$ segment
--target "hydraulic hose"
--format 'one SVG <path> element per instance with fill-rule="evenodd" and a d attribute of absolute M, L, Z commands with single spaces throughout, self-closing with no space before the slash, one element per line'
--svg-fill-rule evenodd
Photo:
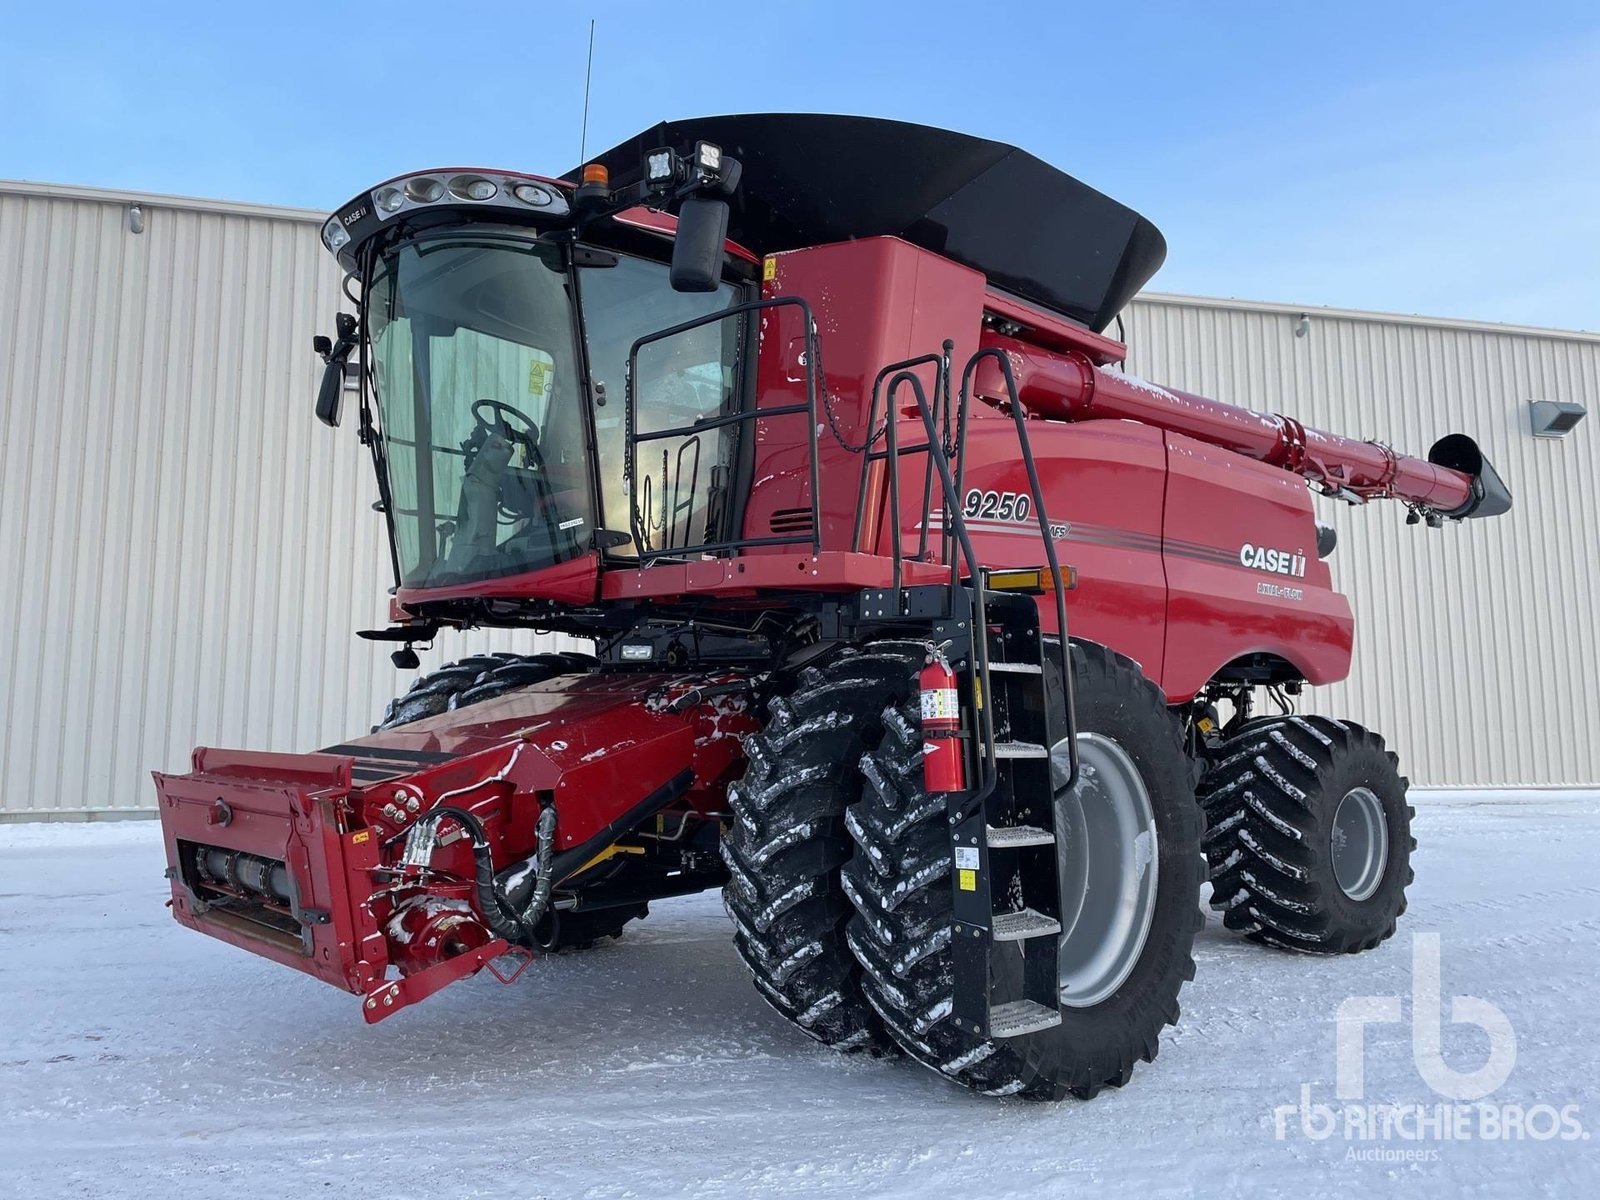
<path fill-rule="evenodd" d="M 554 852 L 554 837 L 542 838 L 535 856 L 499 872 L 498 885 L 507 905 L 531 925 L 548 909 L 553 886 L 573 875 L 598 854 L 686 792 L 694 780 L 693 769 L 686 768 L 665 784 L 655 789 L 634 806 L 608 823 L 583 842 L 558 853 Z M 546 815 L 540 814 L 541 829 Z"/>
<path fill-rule="evenodd" d="M 425 822 L 433 824 L 444 818 L 455 819 L 468 834 L 474 859 L 474 878 L 479 910 L 491 932 L 513 944 L 532 944 L 532 926 L 538 919 L 529 920 L 508 903 L 496 880 L 488 839 L 482 821 L 474 813 L 452 806 L 443 806 L 431 810 L 422 816 L 413 828 L 413 834 Z M 536 829 L 540 840 L 535 862 L 553 859 L 555 815 L 554 806 L 546 806 L 540 815 Z M 543 904 L 548 905 L 550 886 L 547 878 L 543 888 Z M 541 892 L 536 883 L 534 898 L 528 907 L 531 912 Z"/>
<path fill-rule="evenodd" d="M 495 874 L 485 827 L 474 813 L 452 806 L 440 806 L 422 814 L 410 833 L 419 838 L 424 827 L 446 817 L 456 820 L 468 834 L 474 859 L 474 879 L 479 911 L 492 933 L 516 945 L 537 945 L 534 929 L 550 910 L 555 882 L 577 870 L 600 851 L 686 792 L 694 779 L 693 771 L 687 768 L 582 843 L 557 856 L 556 841 L 557 810 L 553 804 L 543 806 L 536 823 L 537 848 L 532 856 Z M 431 845 L 420 849 L 424 856 L 431 854 Z"/>
<path fill-rule="evenodd" d="M 533 892 L 525 908 L 518 914 L 529 942 L 533 942 L 533 931 L 548 910 L 552 894 L 555 834 L 557 816 L 554 804 L 546 804 L 541 811 L 536 824 L 538 846 L 535 856 L 530 862 L 535 875 Z"/>

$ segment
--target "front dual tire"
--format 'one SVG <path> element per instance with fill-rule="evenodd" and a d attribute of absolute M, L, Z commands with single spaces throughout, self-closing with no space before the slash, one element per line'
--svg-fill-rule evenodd
<path fill-rule="evenodd" d="M 884 712 L 902 703 L 925 651 L 921 643 L 895 641 L 845 649 L 825 663 L 802 670 L 788 694 L 770 700 L 767 727 L 746 739 L 747 771 L 727 793 L 731 819 L 720 849 L 730 877 L 722 896 L 735 928 L 734 945 L 764 1000 L 809 1037 L 845 1052 L 894 1053 L 896 1048 L 861 992 L 861 968 L 847 946 L 845 930 L 853 910 L 841 885 L 840 869 L 853 851 L 845 825 L 846 811 L 862 794 L 861 756 L 882 741 Z"/>
<path fill-rule="evenodd" d="M 1054 1100 L 1126 1083 L 1136 1062 L 1154 1058 L 1162 1029 L 1179 1018 L 1178 992 L 1194 972 L 1191 947 L 1200 919 L 1200 818 L 1181 730 L 1158 690 L 1131 661 L 1091 642 L 1072 645 L 1083 773 L 1078 786 L 1055 795 L 1063 885 L 1063 1020 L 1060 1026 L 1015 1039 L 983 1039 L 957 1028 L 951 1016 L 951 851 L 944 797 L 925 790 L 915 676 L 924 652 L 919 643 L 895 643 L 846 653 L 807 674 L 764 732 L 750 739 L 750 772 L 729 798 L 736 819 L 723 851 L 733 879 L 725 894 L 738 948 L 765 999 L 811 1036 L 844 1049 L 901 1050 L 962 1086 L 988 1093 Z M 1021 996 L 1021 953 L 1013 943 L 995 947 L 995 1004 Z"/>
<path fill-rule="evenodd" d="M 844 888 L 858 910 L 849 927 L 850 946 L 864 969 L 863 991 L 898 1045 L 914 1058 L 958 1084 L 985 1093 L 1040 1099 L 1085 1098 L 1128 1081 L 1137 1062 L 1155 1058 L 1162 1029 L 1179 1019 L 1178 991 L 1194 974 L 1191 943 L 1200 925 L 1200 820 L 1181 729 L 1158 690 L 1131 661 L 1091 642 L 1072 644 L 1081 768 L 1079 785 L 1064 789 L 1064 745 L 1055 753 L 1057 848 L 1062 870 L 1061 1025 L 1021 1037 L 989 1040 L 958 1027 L 951 1014 L 953 996 L 950 840 L 943 796 L 930 796 L 924 787 L 917 715 L 908 704 L 886 719 L 887 736 L 863 761 L 868 793 L 851 808 L 848 823 L 858 850 L 844 869 Z M 1022 956 L 1015 942 L 994 946 L 994 1005 L 1022 997 Z"/>

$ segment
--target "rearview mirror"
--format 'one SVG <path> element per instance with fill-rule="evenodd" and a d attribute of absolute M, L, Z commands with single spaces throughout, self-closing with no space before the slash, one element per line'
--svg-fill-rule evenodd
<path fill-rule="evenodd" d="M 345 362 L 341 356 L 330 359 L 325 367 L 316 402 L 316 417 L 329 427 L 336 427 L 340 424 L 345 378 Z"/>
<path fill-rule="evenodd" d="M 713 292 L 720 282 L 722 261 L 729 219 L 729 206 L 726 199 L 719 197 L 693 196 L 684 200 L 680 209 L 670 268 L 670 282 L 673 289 L 682 292 Z"/>
<path fill-rule="evenodd" d="M 337 342 L 332 342 L 325 336 L 317 336 L 313 341 L 313 349 L 326 363 L 316 403 L 316 417 L 331 428 L 340 424 L 345 376 L 346 360 L 357 343 L 358 321 L 349 313 L 337 313 L 336 318 Z"/>

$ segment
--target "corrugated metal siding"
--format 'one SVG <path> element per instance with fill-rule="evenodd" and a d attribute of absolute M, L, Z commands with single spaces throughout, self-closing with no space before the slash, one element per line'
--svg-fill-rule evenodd
<path fill-rule="evenodd" d="M 332 327 L 339 286 L 310 214 L 142 196 L 145 232 L 129 233 L 125 199 L 83 190 L 0 184 L 0 773 L 0 817 L 133 812 L 151 804 L 148 770 L 181 768 L 196 743 L 304 751 L 361 730 L 409 678 L 351 631 L 383 622 L 389 570 L 370 469 L 349 428 L 331 434 L 310 417 L 319 371 L 309 340 Z M 1436 531 L 1404 527 L 1397 505 L 1356 512 L 1328 505 L 1343 542 L 1332 563 L 1360 621 L 1352 682 L 1313 695 L 1317 709 L 1358 719 L 1387 734 L 1416 781 L 1441 785 L 1600 785 L 1600 686 L 1590 598 L 1600 592 L 1600 468 L 1589 423 L 1564 442 L 1536 442 L 1527 435 L 1525 400 L 1548 395 L 1600 406 L 1600 340 L 1314 312 L 1310 337 L 1293 338 L 1294 312 L 1268 307 L 1147 297 L 1128 314 L 1134 370 L 1156 380 L 1420 451 L 1438 434 L 1459 429 L 1479 437 L 1518 497 L 1511 517 Z M 444 635 L 429 663 L 490 647 L 529 650 L 550 642 L 523 634 Z"/>
<path fill-rule="evenodd" d="M 1404 508 L 1388 502 L 1359 509 L 1319 498 L 1318 507 L 1341 535 L 1331 563 L 1336 584 L 1350 597 L 1357 619 L 1355 658 L 1348 682 L 1307 692 L 1308 708 L 1358 721 L 1384 734 L 1414 782 L 1442 786 L 1592 786 L 1600 783 L 1600 682 L 1600 643 L 1591 609 L 1600 591 L 1600 449 L 1593 417 L 1562 441 L 1532 438 L 1526 404 L 1535 397 L 1575 400 L 1600 410 L 1600 337 L 1311 310 L 1308 336 L 1294 337 L 1298 312 L 1270 307 L 1146 297 L 1126 316 L 1131 370 L 1151 379 L 1346 434 L 1380 439 L 1420 455 L 1442 434 L 1464 431 L 1478 440 L 1516 497 L 1512 513 L 1498 519 L 1462 522 L 1437 530 L 1403 524 Z"/>
<path fill-rule="evenodd" d="M 338 273 L 320 247 L 316 225 L 297 215 L 217 206 L 198 211 L 147 201 L 142 235 L 129 233 L 126 205 L 76 194 L 48 196 L 0 189 L 0 775 L 0 815 L 120 812 L 151 807 L 150 769 L 181 769 L 197 744 L 306 751 L 367 728 L 390 696 L 413 677 L 393 670 L 384 648 L 356 640 L 351 632 L 385 622 L 390 570 L 370 467 L 350 428 L 331 433 L 310 416 L 321 364 L 309 350 L 314 334 L 331 331 L 340 296 Z M 487 647 L 530 650 L 544 643 L 530 634 L 442 635 L 432 661 Z"/>

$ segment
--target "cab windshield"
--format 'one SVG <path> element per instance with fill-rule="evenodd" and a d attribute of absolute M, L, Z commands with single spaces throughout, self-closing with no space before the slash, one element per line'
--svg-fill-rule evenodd
<path fill-rule="evenodd" d="M 624 478 L 628 350 L 637 338 L 735 304 L 740 297 L 730 284 L 710 293 L 674 293 L 665 264 L 591 251 L 573 276 L 558 247 L 504 230 L 438 236 L 402 244 L 381 257 L 368 289 L 368 326 L 391 522 L 401 586 L 439 587 L 536 570 L 588 553 L 598 528 L 613 531 L 604 542 L 614 553 L 631 554 L 636 530 L 650 549 L 665 544 L 692 546 L 709 540 L 724 515 L 736 434 L 729 429 L 649 442 L 631 486 Z M 724 320 L 649 346 L 637 362 L 637 431 L 679 428 L 736 408 L 737 322 Z M 597 452 L 598 510 L 587 456 L 586 407 L 592 411 Z M 584 349 L 593 387 L 583 386 L 574 295 L 582 296 Z"/>
<path fill-rule="evenodd" d="M 518 239 L 475 236 L 404 243 L 380 260 L 369 289 L 368 321 L 396 555 L 402 587 L 434 587 L 522 572 L 552 565 L 586 552 L 593 527 L 571 301 L 565 269 L 556 248 Z"/>

